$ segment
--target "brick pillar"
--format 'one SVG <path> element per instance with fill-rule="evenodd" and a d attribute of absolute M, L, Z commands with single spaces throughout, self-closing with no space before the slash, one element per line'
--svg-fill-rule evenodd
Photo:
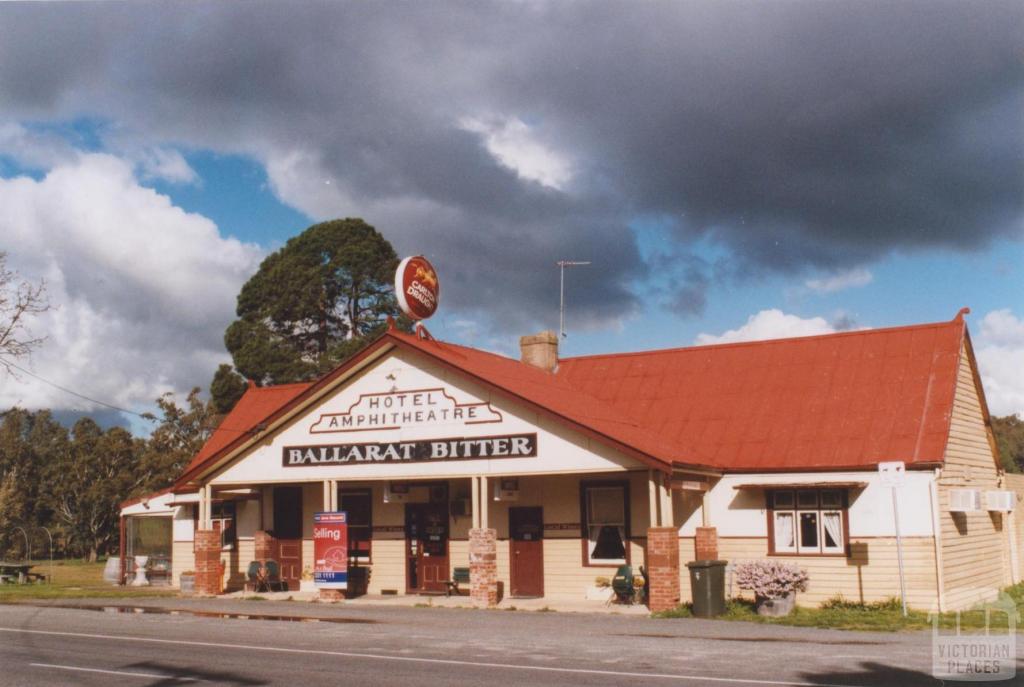
<path fill-rule="evenodd" d="M 474 528 L 469 530 L 470 584 L 470 595 L 473 605 L 486 607 L 495 606 L 498 602 L 498 590 L 496 556 L 497 533 L 495 529 L 487 528 Z"/>
<path fill-rule="evenodd" d="M 718 544 L 717 529 L 714 527 L 696 527 L 695 548 L 695 560 L 718 560 Z"/>
<path fill-rule="evenodd" d="M 653 612 L 675 608 L 680 602 L 680 570 L 678 533 L 675 527 L 652 527 L 647 530 L 646 565 L 649 590 L 648 607 Z"/>
<path fill-rule="evenodd" d="M 339 602 L 343 600 L 344 596 L 344 591 L 339 589 L 319 589 L 319 600 L 323 602 Z"/>
<path fill-rule="evenodd" d="M 198 595 L 217 595 L 221 593 L 221 573 L 220 566 L 221 540 L 219 530 L 196 530 L 194 539 L 195 555 L 195 590 Z"/>
<path fill-rule="evenodd" d="M 273 536 L 267 531 L 259 530 L 254 533 L 254 558 L 258 561 L 264 561 L 268 559 L 276 559 L 275 552 L 275 541 Z"/>

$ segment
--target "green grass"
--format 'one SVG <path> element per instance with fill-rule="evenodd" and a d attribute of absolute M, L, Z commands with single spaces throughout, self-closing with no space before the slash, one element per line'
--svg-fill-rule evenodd
<path fill-rule="evenodd" d="M 103 580 L 104 562 L 90 563 L 78 560 L 54 561 L 52 578 L 48 584 L 0 585 L 0 603 L 7 603 L 45 599 L 104 598 L 132 598 L 162 596 L 174 596 L 178 593 L 176 589 L 157 587 L 123 587 L 109 584 Z M 50 575 L 49 561 L 38 562 L 32 572 Z"/>
<path fill-rule="evenodd" d="M 827 601 L 818 608 L 797 607 L 792 614 L 781 617 L 764 617 L 758 614 L 753 601 L 732 598 L 726 605 L 726 612 L 716 618 L 723 620 L 742 620 L 769 625 L 779 625 L 809 628 L 825 628 L 837 630 L 855 630 L 879 632 L 897 632 L 903 630 L 929 630 L 933 624 L 928 612 L 910 609 L 904 618 L 899 599 L 863 604 L 836 597 Z M 961 629 L 966 630 L 981 630 L 985 628 L 985 611 L 977 610 L 961 611 Z M 684 604 L 673 609 L 651 614 L 654 618 L 693 617 L 693 610 L 690 604 Z M 1024 620 L 1024 583 L 1004 590 L 1017 605 L 1018 612 Z M 1008 623 L 1006 613 L 991 613 L 991 630 L 1006 630 Z M 950 630 L 956 628 L 956 613 L 942 613 L 939 617 L 939 629 Z M 1018 631 L 1024 631 L 1024 624 L 1017 624 Z"/>
<path fill-rule="evenodd" d="M 875 631 L 923 630 L 932 628 L 932 622 L 927 612 L 910 609 L 906 618 L 902 616 L 900 600 L 892 599 L 881 602 L 864 604 L 845 600 L 841 597 L 834 597 L 818 608 L 797 607 L 789 617 L 771 618 L 759 616 L 752 601 L 738 599 L 728 600 L 726 613 L 716 618 L 722 620 L 736 620 L 769 624 L 849 630 Z M 960 627 L 965 630 L 979 630 L 985 628 L 985 612 L 979 609 L 960 612 Z M 1004 590 L 1016 604 L 1018 612 L 1024 621 L 1024 582 Z M 684 604 L 674 609 L 651 615 L 656 618 L 688 618 L 693 617 L 691 604 Z M 1006 613 L 991 613 L 991 629 L 1004 631 L 1007 627 Z M 956 613 L 944 613 L 939 616 L 939 628 L 951 630 L 956 627 Z M 1024 631 L 1024 623 L 1018 623 L 1017 631 Z"/>

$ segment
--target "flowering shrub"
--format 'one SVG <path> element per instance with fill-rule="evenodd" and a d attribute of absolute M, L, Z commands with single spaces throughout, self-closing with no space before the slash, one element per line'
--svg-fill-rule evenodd
<path fill-rule="evenodd" d="M 759 597 L 771 598 L 775 599 L 782 598 L 793 592 L 806 590 L 809 577 L 806 571 L 793 564 L 789 564 L 770 560 L 768 561 L 756 561 L 737 565 L 734 574 L 737 585 L 742 589 L 751 590 Z"/>

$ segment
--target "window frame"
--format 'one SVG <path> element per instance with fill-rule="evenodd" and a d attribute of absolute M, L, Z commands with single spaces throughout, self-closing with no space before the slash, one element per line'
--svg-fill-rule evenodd
<path fill-rule="evenodd" d="M 232 551 L 236 549 L 238 544 L 238 514 L 237 501 L 231 500 L 213 500 L 211 504 L 211 527 L 219 533 L 222 551 Z M 224 512 L 230 506 L 230 516 Z M 231 526 L 227 529 L 224 524 L 229 522 Z"/>
<path fill-rule="evenodd" d="M 368 520 L 367 525 L 356 525 L 357 528 L 366 530 L 366 538 L 359 540 L 367 542 L 366 555 L 353 557 L 351 544 L 354 540 L 352 536 L 353 525 L 348 523 L 349 551 L 349 560 L 359 565 L 371 565 L 373 556 L 373 490 L 369 487 L 343 487 L 339 484 L 336 495 L 339 511 L 345 511 L 343 502 L 345 495 L 365 496 L 367 500 Z"/>
<path fill-rule="evenodd" d="M 618 566 L 631 564 L 631 521 L 630 482 L 626 480 L 581 480 L 579 489 L 580 527 L 582 562 L 583 567 L 617 568 Z M 620 488 L 623 494 L 623 533 L 624 559 L 603 559 L 591 560 L 590 555 L 589 489 Z"/>
<path fill-rule="evenodd" d="M 765 489 L 768 538 L 768 555 L 784 557 L 848 557 L 850 550 L 849 523 L 849 490 L 840 488 L 812 488 L 804 489 L 791 487 L 782 489 Z M 791 513 L 793 528 L 793 548 L 780 548 L 776 547 L 775 524 L 777 515 Z M 816 513 L 817 546 L 812 549 L 802 544 L 801 529 L 801 513 Z M 825 544 L 827 534 L 824 523 L 826 514 L 839 513 L 842 541 L 839 547 L 827 548 Z M 815 491 L 815 507 L 800 506 L 800 492 L 805 492 L 804 504 L 811 502 L 805 495 L 810 491 Z M 838 496 L 838 500 L 828 499 L 830 505 L 826 505 L 825 493 Z M 792 506 L 779 506 L 780 501 L 788 501 Z"/>

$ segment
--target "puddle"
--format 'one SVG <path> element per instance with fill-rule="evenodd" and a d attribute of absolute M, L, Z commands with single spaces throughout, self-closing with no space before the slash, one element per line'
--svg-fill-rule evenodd
<path fill-rule="evenodd" d="M 669 639 L 700 639 L 718 641 L 766 643 L 812 643 L 818 645 L 862 645 L 869 646 L 886 644 L 887 642 L 867 640 L 847 640 L 807 639 L 776 637 L 712 637 L 697 635 L 656 634 L 652 633 L 631 633 L 629 634 L 618 634 L 612 636 Z"/>
<path fill-rule="evenodd" d="M 126 606 L 75 604 L 39 604 L 40 607 L 76 610 L 84 610 L 116 614 L 150 614 L 228 619 L 282 621 L 289 622 L 299 622 L 349 624 L 375 624 L 379 621 L 367 619 L 336 617 L 317 617 L 273 614 L 227 612 L 140 606 Z"/>

